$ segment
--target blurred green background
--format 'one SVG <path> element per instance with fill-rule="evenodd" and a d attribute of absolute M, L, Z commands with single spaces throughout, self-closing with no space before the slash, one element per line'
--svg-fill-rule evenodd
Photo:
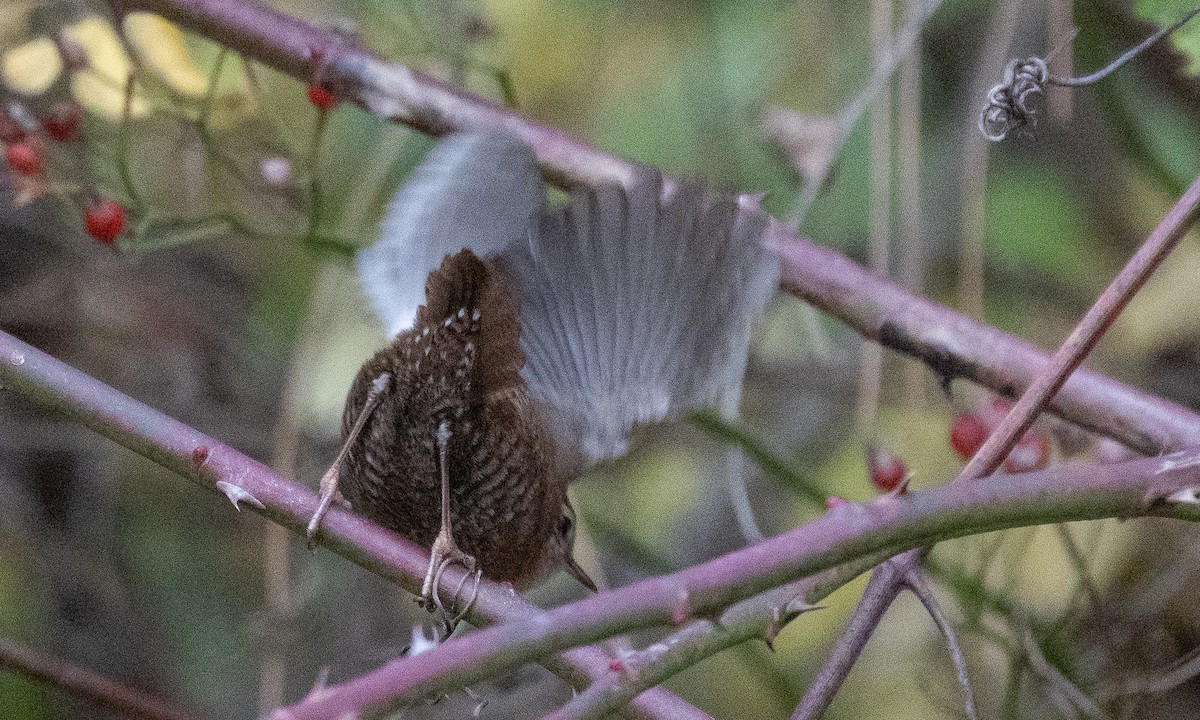
<path fill-rule="evenodd" d="M 88 109 L 81 143 L 50 147 L 49 187 L 33 194 L 8 173 L 0 206 L 0 327 L 259 459 L 288 467 L 313 486 L 334 455 L 343 397 L 358 364 L 385 342 L 356 287 L 346 249 L 370 242 L 383 205 L 431 141 L 342 104 L 321 124 L 301 84 L 190 35 L 181 41 L 160 28 L 127 46 L 143 69 L 145 113 L 122 125 L 119 98 L 57 73 L 35 94 L 8 87 L 2 97 L 33 112 L 72 95 Z M 300 699 L 324 667 L 334 683 L 385 663 L 411 642 L 411 625 L 428 621 L 408 596 L 326 551 L 306 552 L 302 542 L 89 433 L 45 414 L 19 397 L 0 397 L 0 637 L 16 639 L 214 718 L 250 717 L 267 701 Z M 836 115 L 865 88 L 873 66 L 869 3 L 693 0 L 650 3 L 561 0 L 402 2 L 275 2 L 369 49 L 455 82 L 622 157 L 764 197 L 765 207 L 781 219 L 796 210 L 806 161 L 836 152 L 832 169 L 800 230 L 816 242 L 865 260 L 871 224 L 869 122 L 837 126 Z M 1155 29 L 1139 17 L 1172 20 L 1187 8 L 1167 3 L 1000 4 L 953 0 L 936 9 L 918 45 L 920 90 L 904 120 L 889 112 L 893 131 L 916 118 L 920 148 L 892 146 L 892 273 L 919 256 L 919 291 L 1047 348 L 1055 346 L 1200 169 L 1195 34 L 1157 46 L 1100 85 L 1070 92 L 1070 116 L 1042 109 L 1035 129 L 984 149 L 975 119 L 1006 58 L 1047 53 L 1064 40 L 1046 29 L 1056 12 L 1080 30 L 1069 56 L 1080 74 L 1102 66 Z M 949 543 L 933 554 L 936 589 L 960 631 L 985 717 L 1075 717 L 1063 704 L 1068 684 L 1084 689 L 1111 718 L 1200 716 L 1195 681 L 1158 693 L 1123 695 L 1119 689 L 1162 670 L 1198 643 L 1195 543 L 1175 524 L 1141 521 L 1070 526 L 1027 530 Z M 916 487 L 946 483 L 959 468 L 946 436 L 956 413 L 989 408 L 989 396 L 958 382 L 947 396 L 927 373 L 896 356 L 885 356 L 877 414 L 865 422 L 859 407 L 859 338 L 790 298 L 779 297 L 759 326 L 745 391 L 743 429 L 795 470 L 789 480 L 750 467 L 751 500 L 766 532 L 777 533 L 821 514 L 812 494 L 871 499 L 863 448 L 881 442 L 906 459 Z M 743 544 L 714 462 L 722 443 L 698 426 L 684 424 L 644 432 L 634 454 L 572 487 L 586 539 L 583 562 L 615 586 L 712 557 Z M 772 652 L 757 641 L 727 651 L 673 678 L 667 686 L 717 718 L 787 718 L 863 587 L 859 579 L 785 629 Z M 1197 409 L 1199 243 L 1190 236 L 1097 348 L 1091 366 Z M 958 692 L 944 646 L 919 604 L 904 596 L 888 615 L 827 717 L 958 717 Z M 482 717 L 533 717 L 567 700 L 571 690 L 538 667 L 516 670 L 471 690 L 488 701 Z M 8 2 L 0 11 L 0 52 L 22 49 L 104 9 L 84 3 Z M 8 674 L 0 674 L 0 716 L 19 718 L 107 717 L 93 706 Z M 76 196 L 91 186 L 131 207 L 131 230 L 116 253 L 84 236 Z M 1060 423 L 1046 422 L 1057 462 L 1105 462 L 1122 453 Z M 403 717 L 464 717 L 478 702 L 458 692 L 437 705 L 413 707 Z M 581 596 L 581 589 L 558 577 L 532 594 L 546 605 Z M 1027 630 L 1061 679 L 1040 675 L 1019 640 Z M 981 274 L 962 265 L 974 242 L 986 258 Z M 794 112 L 781 127 L 763 122 L 775 108 Z M 916 214 L 898 200 L 912 186 L 920 193 Z M 107 42 L 91 28 L 81 36 L 89 52 Z M 841 126 L 849 132 L 840 153 L 832 141 Z M 895 229 L 916 221 L 917 237 Z"/>

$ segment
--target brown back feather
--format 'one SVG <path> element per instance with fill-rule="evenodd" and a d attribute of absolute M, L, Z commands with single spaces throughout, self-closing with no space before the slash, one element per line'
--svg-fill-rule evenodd
<path fill-rule="evenodd" d="M 479 327 L 477 341 L 479 360 L 474 369 L 476 379 L 484 396 L 523 388 L 524 384 L 519 373 L 526 360 L 519 343 L 518 302 L 515 295 L 497 281 L 498 275 L 468 248 L 454 255 L 448 255 L 437 270 L 429 275 L 426 282 L 426 302 L 418 310 L 416 327 L 428 326 L 435 327 L 448 318 L 456 316 L 461 308 L 469 316 L 479 311 Z"/>

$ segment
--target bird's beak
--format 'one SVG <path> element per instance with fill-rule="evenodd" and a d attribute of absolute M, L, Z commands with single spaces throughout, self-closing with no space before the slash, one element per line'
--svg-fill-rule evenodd
<path fill-rule="evenodd" d="M 598 588 L 594 582 L 570 554 L 566 558 L 566 569 L 582 584 L 592 592 L 598 592 Z"/>

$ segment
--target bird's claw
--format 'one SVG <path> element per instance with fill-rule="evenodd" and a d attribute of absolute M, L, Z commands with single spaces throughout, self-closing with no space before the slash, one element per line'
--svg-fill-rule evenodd
<path fill-rule="evenodd" d="M 445 619 L 446 637 L 453 632 L 457 625 L 471 609 L 477 597 L 481 574 L 474 557 L 458 548 L 449 534 L 443 531 L 435 541 L 431 553 L 431 559 L 418 604 L 431 612 L 440 611 Z M 470 595 L 462 609 L 452 613 L 447 607 L 438 591 L 444 571 L 452 565 L 458 565 L 467 570 L 452 594 L 451 606 L 456 608 L 459 595 L 468 579 L 473 579 Z"/>

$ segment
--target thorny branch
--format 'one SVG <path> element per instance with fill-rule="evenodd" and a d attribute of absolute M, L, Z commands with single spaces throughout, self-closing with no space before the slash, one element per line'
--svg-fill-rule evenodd
<path fill-rule="evenodd" d="M 1049 401 L 1079 366 L 1124 308 L 1190 228 L 1200 210 L 1200 177 L 1185 192 L 1080 321 L 1070 335 L 959 474 L 955 484 L 987 477 L 996 471 L 1004 459 L 1028 429 Z M 827 674 L 823 672 L 809 689 L 801 705 L 807 711 L 793 715 L 794 720 L 818 717 L 846 678 L 866 639 L 857 637 L 860 628 L 874 628 L 890 602 L 882 605 L 864 600 L 855 610 L 850 623 L 828 665 L 837 668 Z M 904 566 L 909 573 L 916 568 L 926 551 L 912 551 L 893 561 Z M 854 652 L 849 664 L 841 651 Z M 900 582 L 906 576 L 902 574 L 893 583 Z"/>
<path fill-rule="evenodd" d="M 806 243 L 776 224 L 772 229 L 773 242 L 784 263 L 784 287 L 840 317 L 865 336 L 922 359 L 946 377 L 964 376 L 1011 395 L 1027 384 L 1046 358 L 1029 346 L 872 278 L 870 283 L 861 282 L 865 273 L 846 259 Z M 554 130 L 535 125 L 510 112 L 460 92 L 402 66 L 391 66 L 347 48 L 330 65 L 335 79 L 354 90 L 348 94 L 369 108 L 434 135 L 473 124 L 502 123 L 521 133 L 535 149 L 549 179 L 563 185 L 623 179 L 627 166 Z M 240 51 L 303 79 L 310 73 L 313 51 L 334 45 L 330 34 L 260 7 L 221 0 L 134 0 L 114 3 L 119 9 L 142 8 L 160 12 Z M 1137 392 L 1098 375 L 1080 372 L 1066 385 L 1052 410 L 1089 428 L 1104 432 L 1148 453 L 1180 445 L 1183 438 L 1196 432 L 1200 419 L 1185 410 Z M 335 513 L 330 532 L 342 552 L 382 574 L 395 573 L 397 540 L 374 538 L 369 530 L 361 538 L 352 518 Z M 165 443 L 149 441 L 124 431 L 136 424 L 137 412 L 92 423 L 109 427 L 109 435 L 181 473 L 187 473 Z M 293 488 L 275 489 L 252 465 L 249 474 L 235 477 L 266 485 L 258 491 L 283 504 L 263 502 L 265 513 L 293 526 L 295 507 L 278 510 L 300 497 Z M 410 585 L 424 564 L 419 551 L 400 553 L 401 564 L 416 564 L 405 579 Z M 209 441 L 221 455 L 230 451 Z M 53 401 L 66 407 L 70 404 L 62 398 Z"/>
<path fill-rule="evenodd" d="M 117 11 L 154 11 L 228 46 L 242 54 L 306 81 L 311 73 L 312 53 L 319 49 L 337 48 L 324 67 L 326 80 L 347 89 L 339 95 L 430 135 L 471 127 L 504 125 L 531 145 L 547 180 L 563 187 L 619 182 L 633 173 L 630 163 L 599 151 L 555 129 L 540 125 L 509 110 L 399 64 L 389 64 L 349 46 L 335 32 L 319 29 L 265 7 L 228 0 L 110 0 Z M 1026 342 L 972 320 L 879 278 L 844 256 L 807 241 L 775 220 L 768 227 L 766 243 L 781 257 L 781 288 L 839 319 L 869 339 L 925 362 L 943 380 L 963 377 L 1009 397 L 1019 394 L 1035 377 L 1048 356 Z M 1200 432 L 1200 415 L 1087 370 L 1078 370 L 1047 409 L 1083 427 L 1118 440 L 1148 456 L 1185 445 Z"/>
<path fill-rule="evenodd" d="M 528 609 L 512 591 L 486 581 L 481 587 L 480 604 L 491 618 L 507 622 L 449 642 L 418 656 L 406 658 L 286 711 L 281 717 L 341 717 L 346 711 L 372 714 L 438 690 L 468 684 L 499 669 L 638 627 L 678 623 L 680 618 L 705 617 L 758 592 L 882 552 L 892 553 L 932 541 L 1014 526 L 1077 519 L 1149 514 L 1200 520 L 1200 453 L 1178 453 L 1165 457 L 1092 468 L 1065 468 L 1016 476 L 1003 483 L 960 483 L 900 498 L 887 496 L 868 504 L 848 504 L 814 522 L 760 544 L 668 576 L 653 578 L 541 614 Z M 0 382 L 53 408 L 211 490 L 219 481 L 240 489 L 254 511 L 301 533 L 317 502 L 315 496 L 238 453 L 70 368 L 6 334 L 0 332 Z M 424 552 L 352 513 L 334 510 L 328 518 L 327 536 L 334 550 L 413 591 L 424 570 Z M 596 650 L 566 657 L 577 674 L 609 664 Z M 458 583 L 460 572 L 443 582 Z"/>
<path fill-rule="evenodd" d="M 312 491 L 274 473 L 270 469 L 186 425 L 152 409 L 15 338 L 0 331 L 0 387 L 16 391 L 87 426 L 115 442 L 204 487 L 225 494 L 237 507 L 251 510 L 301 535 L 318 502 Z M 334 507 L 322 525 L 323 545 L 374 573 L 416 594 L 428 564 L 428 552 L 391 532 L 349 512 Z M 486 580 L 480 584 L 479 597 L 468 620 L 477 625 L 535 617 L 538 611 L 510 589 Z M 579 648 L 558 656 L 540 659 L 550 670 L 580 688 L 603 674 L 610 657 L 598 648 Z M 701 718 L 707 716 L 670 693 L 656 688 L 638 697 L 630 710 L 634 716 L 648 718 Z M 463 576 L 453 569 L 444 576 L 442 588 L 448 595 Z"/>

